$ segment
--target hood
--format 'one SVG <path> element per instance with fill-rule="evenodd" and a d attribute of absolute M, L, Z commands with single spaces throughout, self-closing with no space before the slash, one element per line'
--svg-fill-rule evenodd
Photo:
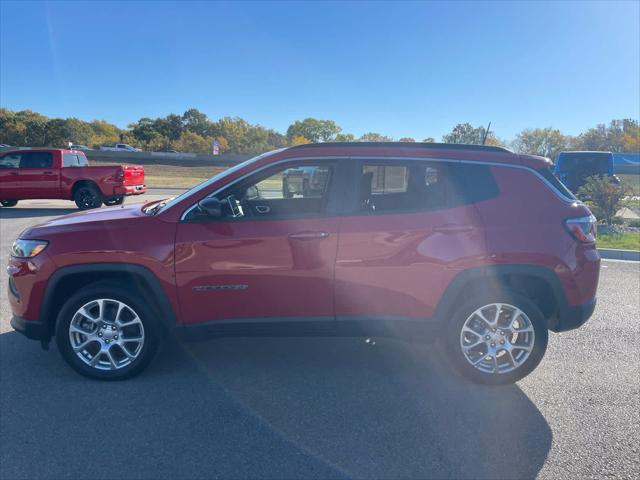
<path fill-rule="evenodd" d="M 68 232 L 90 228 L 105 228 L 105 223 L 118 222 L 125 222 L 129 220 L 148 216 L 141 210 L 145 203 L 135 203 L 119 206 L 109 207 L 90 210 L 74 213 L 53 219 L 25 230 L 19 237 L 24 239 L 33 238 L 45 238 L 47 234 L 59 233 L 63 231 Z"/>

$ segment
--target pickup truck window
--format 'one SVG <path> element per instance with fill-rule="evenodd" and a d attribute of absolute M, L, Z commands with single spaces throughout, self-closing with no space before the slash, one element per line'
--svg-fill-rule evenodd
<path fill-rule="evenodd" d="M 8 154 L 0 158 L 0 168 L 18 168 L 20 161 L 20 154 Z"/>
<path fill-rule="evenodd" d="M 63 167 L 70 167 L 87 166 L 88 162 L 85 155 L 80 153 L 64 153 L 63 156 Z"/>
<path fill-rule="evenodd" d="M 21 154 L 19 168 L 51 168 L 53 163 L 52 158 L 52 154 L 48 152 L 26 152 Z"/>

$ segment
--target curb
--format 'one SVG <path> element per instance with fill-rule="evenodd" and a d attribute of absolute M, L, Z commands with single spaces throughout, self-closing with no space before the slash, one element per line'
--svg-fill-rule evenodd
<path fill-rule="evenodd" d="M 640 261 L 640 251 L 636 250 L 607 249 L 598 248 L 598 251 L 602 259 L 612 259 L 634 261 Z"/>

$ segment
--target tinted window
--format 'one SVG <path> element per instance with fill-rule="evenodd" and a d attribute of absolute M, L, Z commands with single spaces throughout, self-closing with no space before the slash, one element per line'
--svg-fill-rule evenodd
<path fill-rule="evenodd" d="M 25 152 L 21 154 L 20 168 L 50 168 L 52 165 L 52 154 L 48 152 Z"/>
<path fill-rule="evenodd" d="M 417 162 L 413 161 L 404 165 L 364 165 L 360 182 L 360 211 L 370 212 L 407 211 L 432 210 L 446 208 L 477 202 L 497 196 L 498 189 L 489 167 L 484 165 L 464 164 L 441 162 Z M 381 181 L 382 176 L 387 177 Z M 394 174 L 389 176 L 390 171 Z"/>
<path fill-rule="evenodd" d="M 0 158 L 0 168 L 17 168 L 19 167 L 21 155 L 18 153 L 14 153 L 12 154 L 8 154 Z"/>

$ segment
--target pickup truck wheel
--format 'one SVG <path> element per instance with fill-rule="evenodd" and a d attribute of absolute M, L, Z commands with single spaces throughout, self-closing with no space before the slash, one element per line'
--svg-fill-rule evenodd
<path fill-rule="evenodd" d="M 93 186 L 88 185 L 86 186 L 82 186 L 78 188 L 74 195 L 74 200 L 76 204 L 80 210 L 84 210 L 98 208 L 102 205 L 102 196 L 100 192 L 97 188 Z"/>
<path fill-rule="evenodd" d="M 105 206 L 109 206 L 120 205 L 124 203 L 125 196 L 121 196 L 121 197 L 112 198 L 104 200 L 104 204 Z"/>
<path fill-rule="evenodd" d="M 469 379 L 477 383 L 492 385 L 513 383 L 523 378 L 534 370 L 542 359 L 547 348 L 548 332 L 543 315 L 538 307 L 527 298 L 514 292 L 507 292 L 500 294 L 489 294 L 478 296 L 467 301 L 458 309 L 445 331 L 445 347 L 453 364 L 459 372 Z"/>
<path fill-rule="evenodd" d="M 156 353 L 161 337 L 161 328 L 145 304 L 122 288 L 108 283 L 98 283 L 84 288 L 71 297 L 63 306 L 57 318 L 56 329 L 56 343 L 65 361 L 80 374 L 90 378 L 104 380 L 122 380 L 136 376 L 148 365 Z"/>
<path fill-rule="evenodd" d="M 1 202 L 0 200 L 0 205 L 2 205 L 4 207 L 12 207 L 17 205 L 18 201 L 16 200 L 2 200 Z"/>

